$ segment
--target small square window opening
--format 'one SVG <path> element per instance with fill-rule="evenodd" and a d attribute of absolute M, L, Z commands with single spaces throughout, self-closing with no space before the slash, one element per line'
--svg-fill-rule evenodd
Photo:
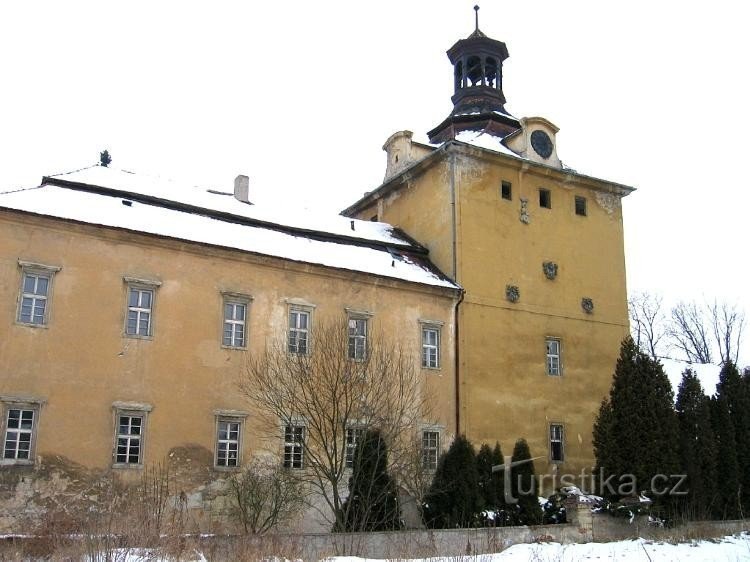
<path fill-rule="evenodd" d="M 579 196 L 575 196 L 575 214 L 581 216 L 587 216 L 587 202 L 586 198 Z"/>
<path fill-rule="evenodd" d="M 502 199 L 508 200 L 512 200 L 512 184 L 506 181 L 502 181 L 501 186 L 501 195 Z"/>
<path fill-rule="evenodd" d="M 551 209 L 551 193 L 549 189 L 539 188 L 539 203 L 540 207 L 544 208 Z"/>

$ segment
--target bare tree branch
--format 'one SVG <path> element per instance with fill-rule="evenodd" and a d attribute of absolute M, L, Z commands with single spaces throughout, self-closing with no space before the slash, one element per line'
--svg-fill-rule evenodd
<path fill-rule="evenodd" d="M 719 303 L 715 300 L 713 304 L 708 306 L 714 335 L 722 363 L 725 363 L 730 361 L 736 364 L 739 358 L 739 353 L 745 320 L 744 312 L 735 305 L 731 305 L 725 302 Z"/>
<path fill-rule="evenodd" d="M 348 324 L 345 318 L 337 321 L 317 322 L 309 354 L 289 354 L 286 337 L 272 341 L 261 354 L 249 356 L 247 367 L 240 383 L 240 389 L 256 408 L 263 421 L 266 437 L 281 444 L 285 425 L 304 425 L 304 470 L 292 470 L 296 476 L 309 484 L 326 502 L 329 521 L 340 529 L 344 517 L 342 513 L 349 474 L 346 464 L 347 447 L 345 438 L 347 429 L 378 429 L 391 451 L 391 473 L 397 478 L 413 465 L 407 460 L 415 443 L 413 436 L 422 422 L 429 422 L 429 400 L 413 350 L 406 349 L 395 339 L 387 339 L 377 329 L 371 329 L 364 360 L 351 360 L 348 354 Z"/>
<path fill-rule="evenodd" d="M 641 350 L 653 358 L 658 358 L 661 354 L 661 342 L 667 333 L 666 320 L 662 306 L 663 300 L 661 296 L 646 292 L 635 293 L 628 301 L 631 324 L 631 330 L 633 339 Z"/>
<path fill-rule="evenodd" d="M 671 310 L 671 322 L 668 332 L 674 346 L 685 354 L 688 362 L 706 364 L 712 362 L 710 336 L 706 318 L 701 306 L 694 302 L 688 303 L 680 302 Z"/>

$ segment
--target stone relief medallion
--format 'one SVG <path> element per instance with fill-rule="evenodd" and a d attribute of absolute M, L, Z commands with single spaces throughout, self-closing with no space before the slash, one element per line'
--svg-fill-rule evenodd
<path fill-rule="evenodd" d="M 522 223 L 526 224 L 530 224 L 530 216 L 528 210 L 528 198 L 520 198 L 520 214 L 519 218 Z"/>
<path fill-rule="evenodd" d="M 587 297 L 583 297 L 581 303 L 582 309 L 588 314 L 592 314 L 594 309 L 594 304 L 592 299 Z"/>
<path fill-rule="evenodd" d="M 512 285 L 506 285 L 506 299 L 513 303 L 517 302 L 520 298 L 520 292 L 518 286 Z"/>
<path fill-rule="evenodd" d="M 547 279 L 552 280 L 556 278 L 558 271 L 558 266 L 556 263 L 549 261 L 543 263 L 543 271 Z"/>

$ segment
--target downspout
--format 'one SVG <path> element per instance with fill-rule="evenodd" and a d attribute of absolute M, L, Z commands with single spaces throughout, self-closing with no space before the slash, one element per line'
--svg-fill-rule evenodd
<path fill-rule="evenodd" d="M 460 354 L 459 313 L 459 306 L 464 301 L 465 291 L 461 289 L 460 295 L 454 307 L 454 323 L 455 331 L 454 336 L 455 340 L 454 345 L 454 355 L 455 363 L 454 367 L 455 379 L 455 403 L 456 407 L 455 414 L 455 418 L 456 436 L 460 435 L 460 378 L 459 374 L 460 366 Z"/>
<path fill-rule="evenodd" d="M 454 359 L 455 363 L 454 367 L 455 389 L 455 427 L 456 435 L 460 435 L 460 410 L 461 406 L 460 401 L 460 342 L 459 319 L 459 307 L 463 300 L 466 292 L 461 288 L 460 296 L 454 307 Z M 455 158 L 455 153 L 452 152 L 450 156 L 450 184 L 451 206 L 452 246 L 452 277 L 454 282 L 458 283 L 457 274 L 457 220 L 456 197 L 455 172 L 456 166 Z"/>

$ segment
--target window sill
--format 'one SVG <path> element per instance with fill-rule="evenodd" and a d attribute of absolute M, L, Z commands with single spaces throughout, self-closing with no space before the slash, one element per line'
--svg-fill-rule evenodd
<path fill-rule="evenodd" d="M 145 335 L 131 334 L 123 333 L 123 337 L 129 339 L 133 339 L 150 341 L 154 339 L 153 335 Z"/>
<path fill-rule="evenodd" d="M 31 467 L 35 465 L 34 460 L 18 459 L 0 459 L 0 466 L 7 467 Z"/>
<path fill-rule="evenodd" d="M 241 471 L 242 467 L 241 465 L 233 466 L 222 466 L 214 465 L 213 468 L 214 471 L 224 473 L 233 473 Z"/>
<path fill-rule="evenodd" d="M 247 351 L 247 346 L 234 346 L 221 344 L 221 349 L 223 349 L 231 351 Z"/>
<path fill-rule="evenodd" d="M 113 469 L 137 469 L 139 470 L 144 468 L 144 465 L 140 463 L 136 464 L 137 463 L 113 463 L 112 466 Z"/>
<path fill-rule="evenodd" d="M 442 370 L 440 366 L 432 367 L 423 365 L 421 368 L 424 370 L 433 371 L 440 371 Z"/>
<path fill-rule="evenodd" d="M 48 324 L 45 320 L 45 323 L 40 324 L 36 323 L 31 323 L 23 322 L 19 320 L 16 320 L 15 323 L 16 325 L 24 327 L 33 328 L 48 329 Z"/>

